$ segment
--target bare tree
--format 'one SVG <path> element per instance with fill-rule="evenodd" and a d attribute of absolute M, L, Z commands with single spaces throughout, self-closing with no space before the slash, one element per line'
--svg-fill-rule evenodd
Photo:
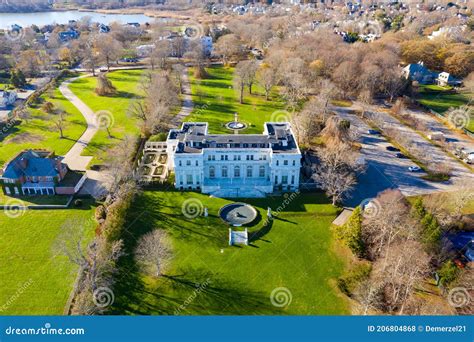
<path fill-rule="evenodd" d="M 123 49 L 122 44 L 111 35 L 102 35 L 100 41 L 96 45 L 97 51 L 101 60 L 105 62 L 107 67 L 107 71 L 110 71 L 110 65 L 112 61 L 118 59 Z"/>
<path fill-rule="evenodd" d="M 255 61 L 247 60 L 249 61 L 242 61 L 237 64 L 235 71 L 235 82 L 239 89 L 240 94 L 239 99 L 240 103 L 243 103 L 243 99 L 244 87 L 248 86 L 250 95 L 251 93 L 252 86 L 255 81 L 255 76 L 258 66 Z"/>
<path fill-rule="evenodd" d="M 66 117 L 67 119 L 67 112 L 61 109 L 59 109 L 55 111 L 55 113 L 50 115 L 50 119 L 53 124 L 58 131 L 59 131 L 60 137 L 61 139 L 64 138 L 64 130 L 66 126 L 67 122 Z"/>
<path fill-rule="evenodd" d="M 261 66 L 258 71 L 256 75 L 257 78 L 257 82 L 264 88 L 265 94 L 265 98 L 268 102 L 270 96 L 270 92 L 272 88 L 276 85 L 276 76 L 273 70 L 267 66 Z"/>
<path fill-rule="evenodd" d="M 338 144 L 333 144 L 325 148 L 319 148 L 317 152 L 320 162 L 316 167 L 313 176 L 313 178 L 318 185 L 325 191 L 328 196 L 332 198 L 332 204 L 334 205 L 343 199 L 356 183 L 355 171 L 361 167 L 357 164 L 358 153 L 352 149 L 350 145 L 343 143 Z"/>
<path fill-rule="evenodd" d="M 214 46 L 214 50 L 217 55 L 221 55 L 223 64 L 227 65 L 230 59 L 234 57 L 239 57 L 243 55 L 242 43 L 236 35 L 232 34 L 228 34 L 219 38 Z"/>
<path fill-rule="evenodd" d="M 167 244 L 165 231 L 161 229 L 157 228 L 141 237 L 136 248 L 135 255 L 137 259 L 149 273 L 157 277 L 161 275 L 165 264 L 169 259 L 171 255 L 171 251 Z"/>

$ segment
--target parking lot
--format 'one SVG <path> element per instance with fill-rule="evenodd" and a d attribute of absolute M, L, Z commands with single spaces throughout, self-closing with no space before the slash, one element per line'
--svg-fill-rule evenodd
<path fill-rule="evenodd" d="M 387 125 L 397 125 L 409 135 L 426 153 L 430 153 L 436 162 L 445 162 L 453 168 L 452 178 L 446 182 L 433 182 L 422 179 L 423 172 L 410 172 L 408 167 L 417 166 L 409 159 L 397 158 L 395 151 L 389 151 L 385 148 L 390 145 L 382 135 L 369 134 L 370 127 L 357 116 L 351 113 L 349 108 L 336 107 L 332 109 L 342 118 L 350 121 L 352 127 L 357 129 L 360 135 L 361 151 L 361 156 L 365 162 L 366 171 L 358 177 L 358 184 L 344 204 L 351 207 L 356 206 L 366 199 L 376 197 L 379 192 L 391 188 L 401 190 L 403 194 L 408 196 L 426 194 L 436 192 L 453 190 L 474 184 L 474 174 L 439 149 L 428 142 L 416 133 L 403 125 L 386 113 L 381 113 Z"/>

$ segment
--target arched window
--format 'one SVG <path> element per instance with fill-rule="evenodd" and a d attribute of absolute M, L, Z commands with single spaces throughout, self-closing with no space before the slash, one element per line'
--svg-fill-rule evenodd
<path fill-rule="evenodd" d="M 253 170 L 252 166 L 247 166 L 247 177 L 250 178 L 253 176 Z"/>
<path fill-rule="evenodd" d="M 234 176 L 235 178 L 239 178 L 240 176 L 240 168 L 239 166 L 235 166 L 234 169 Z"/>
<path fill-rule="evenodd" d="M 226 178 L 227 176 L 228 178 L 228 170 L 227 166 L 223 166 L 222 169 L 222 177 Z"/>
<path fill-rule="evenodd" d="M 211 178 L 215 178 L 215 168 L 214 166 L 210 166 L 209 169 L 209 177 Z"/>
<path fill-rule="evenodd" d="M 259 177 L 261 178 L 265 177 L 265 165 L 264 167 L 263 165 L 259 167 Z"/>

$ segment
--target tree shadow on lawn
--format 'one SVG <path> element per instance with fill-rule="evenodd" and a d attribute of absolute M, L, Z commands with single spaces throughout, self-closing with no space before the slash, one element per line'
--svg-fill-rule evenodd
<path fill-rule="evenodd" d="M 128 313 L 140 315 L 160 314 L 165 315 L 212 315 L 275 314 L 281 314 L 281 309 L 271 305 L 270 294 L 262 291 L 257 291 L 248 287 L 244 283 L 225 279 L 204 269 L 192 269 L 181 274 L 166 274 L 157 280 L 157 286 L 153 289 L 132 287 L 132 291 L 128 290 L 118 301 L 111 313 L 118 314 Z"/>

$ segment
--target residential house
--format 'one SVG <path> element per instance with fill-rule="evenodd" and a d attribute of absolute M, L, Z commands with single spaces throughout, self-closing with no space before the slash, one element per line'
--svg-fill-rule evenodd
<path fill-rule="evenodd" d="M 26 150 L 21 152 L 8 163 L 0 176 L 0 183 L 6 195 L 50 195 L 59 194 L 70 195 L 76 193 L 80 188 L 85 180 L 85 175 L 76 173 L 69 170 L 66 164 L 62 163 L 63 157 L 54 155 L 54 153 L 46 150 Z"/>
<path fill-rule="evenodd" d="M 175 171 L 175 188 L 180 189 L 189 189 L 200 190 L 204 193 L 213 195 L 217 197 L 263 197 L 275 191 L 294 191 L 298 189 L 301 163 L 301 153 L 289 123 L 271 122 L 264 123 L 264 134 L 208 134 L 208 123 L 192 122 L 185 122 L 180 129 L 174 129 L 170 130 L 166 143 L 168 158 L 168 168 Z"/>
<path fill-rule="evenodd" d="M 440 72 L 437 78 L 437 81 L 438 85 L 443 86 L 460 86 L 462 83 L 462 81 L 454 77 L 449 73 L 445 72 Z"/>
<path fill-rule="evenodd" d="M 0 90 L 0 108 L 6 108 L 14 104 L 17 98 L 17 93 L 14 91 L 12 91 Z"/>
<path fill-rule="evenodd" d="M 416 81 L 420 84 L 430 84 L 434 83 L 439 74 L 431 71 L 423 65 L 423 62 L 419 62 L 415 64 L 410 64 L 403 68 L 402 74 L 404 78 Z"/>
<path fill-rule="evenodd" d="M 79 38 L 80 34 L 79 32 L 71 29 L 71 30 L 59 32 L 58 34 L 60 39 L 63 41 L 68 41 L 70 40 Z"/>

